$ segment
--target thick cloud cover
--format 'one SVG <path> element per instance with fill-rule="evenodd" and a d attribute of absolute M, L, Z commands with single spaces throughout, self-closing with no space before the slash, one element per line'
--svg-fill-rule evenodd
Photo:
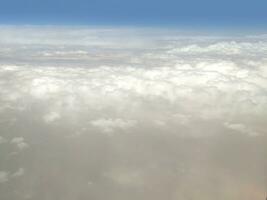
<path fill-rule="evenodd" d="M 151 199 L 188 200 L 192 199 L 209 200 L 213 199 L 224 200 L 259 200 L 265 198 L 267 185 L 267 41 L 266 35 L 215 34 L 211 35 L 202 33 L 171 30 L 128 28 L 9 27 L 2 26 L 0 30 L 0 200 L 36 199 L 41 200 L 94 200 Z"/>

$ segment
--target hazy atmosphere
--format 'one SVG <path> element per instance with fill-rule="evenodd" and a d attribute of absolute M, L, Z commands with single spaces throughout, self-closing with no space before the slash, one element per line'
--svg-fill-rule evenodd
<path fill-rule="evenodd" d="M 122 27 L 75 27 L 53 26 L 0 26 L 0 200 L 9 200 L 165 200 L 265 200 L 267 188 L 267 35 L 260 33 L 208 33 L 197 31 L 181 31 L 177 29 Z"/>

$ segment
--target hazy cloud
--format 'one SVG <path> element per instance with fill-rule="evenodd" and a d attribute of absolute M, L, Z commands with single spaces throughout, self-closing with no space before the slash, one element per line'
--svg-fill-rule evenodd
<path fill-rule="evenodd" d="M 137 122 L 135 120 L 131 120 L 115 119 L 103 119 L 105 118 L 101 119 L 94 120 L 90 122 L 91 124 L 92 125 L 99 128 L 104 132 L 109 133 L 114 131 L 114 129 L 120 129 L 124 130 L 132 127 L 136 125 Z"/>
<path fill-rule="evenodd" d="M 8 141 L 6 139 L 1 136 L 0 137 L 0 144 L 6 143 Z"/>
<path fill-rule="evenodd" d="M 24 168 L 19 168 L 17 171 L 12 174 L 12 177 L 18 177 L 23 176 L 25 172 Z"/>
<path fill-rule="evenodd" d="M 23 137 L 14 137 L 10 142 L 11 144 L 15 144 L 17 147 L 18 148 L 21 150 L 22 150 L 29 147 L 29 146 L 25 141 Z"/>
<path fill-rule="evenodd" d="M 0 184 L 3 183 L 7 182 L 8 181 L 8 177 L 9 173 L 5 171 L 0 171 Z"/>
<path fill-rule="evenodd" d="M 6 189 L 7 184 L 0 184 L 1 199 L 5 200 L 27 198 L 42 200 L 52 199 L 131 200 L 137 199 L 144 200 L 181 199 L 256 200 L 264 199 L 266 194 L 267 142 L 266 122 L 267 118 L 267 39 L 265 35 L 223 34 L 210 35 L 206 33 L 187 32 L 172 30 L 132 28 L 46 27 L 33 27 L 29 26 L 13 27 L 1 26 L 0 32 L 0 183 L 8 182 L 10 189 Z M 14 153 L 14 149 L 22 150 Z"/>
<path fill-rule="evenodd" d="M 248 134 L 250 136 L 257 136 L 260 134 L 252 130 L 248 127 L 243 124 L 237 124 L 225 123 L 225 126 L 228 128 L 233 130 L 244 134 Z"/>
<path fill-rule="evenodd" d="M 51 123 L 59 119 L 60 119 L 60 114 L 56 112 L 51 112 L 49 113 L 44 115 L 43 118 L 46 123 Z"/>

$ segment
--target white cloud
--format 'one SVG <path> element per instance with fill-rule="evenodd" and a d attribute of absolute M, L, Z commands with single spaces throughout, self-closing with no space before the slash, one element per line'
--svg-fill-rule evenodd
<path fill-rule="evenodd" d="M 186 54 L 194 55 L 195 54 L 208 54 L 226 55 L 231 56 L 236 55 L 240 55 L 248 53 L 253 53 L 254 55 L 257 53 L 262 53 L 267 50 L 267 46 L 266 43 L 258 42 L 248 42 L 224 41 L 221 41 L 210 44 L 211 43 L 199 45 L 197 44 L 192 44 L 178 48 L 171 49 L 168 53 L 175 54 L 175 53 Z"/>
<path fill-rule="evenodd" d="M 225 127 L 234 131 L 236 131 L 243 134 L 247 134 L 249 136 L 256 136 L 260 135 L 259 133 L 250 129 L 250 128 L 243 124 L 237 123 L 230 123 L 226 122 L 225 124 L 224 122 Z"/>
<path fill-rule="evenodd" d="M 31 93 L 34 97 L 38 98 L 43 99 L 47 98 L 47 95 L 55 93 L 57 93 L 59 89 L 59 80 L 47 77 L 42 77 L 44 78 L 34 78 L 32 81 Z"/>
<path fill-rule="evenodd" d="M 29 56 L 29 60 L 24 62 L 28 64 L 17 66 L 9 63 L 0 65 L 0 73 L 4 78 L 0 82 L 0 113 L 4 113 L 11 109 L 17 112 L 31 112 L 31 108 L 38 105 L 38 112 L 35 113 L 36 119 L 40 119 L 47 124 L 67 121 L 86 128 L 88 121 L 91 121 L 91 125 L 106 132 L 133 127 L 133 123 L 127 122 L 127 119 L 133 119 L 143 125 L 149 125 L 153 130 L 161 124 L 161 129 L 174 130 L 181 127 L 191 127 L 193 122 L 199 124 L 201 132 L 209 132 L 206 121 L 217 121 L 223 124 L 225 117 L 231 117 L 231 121 L 251 121 L 250 126 L 253 131 L 257 125 L 260 133 L 265 128 L 263 123 L 253 123 L 252 121 L 261 121 L 266 115 L 267 98 L 264 92 L 267 84 L 266 73 L 267 62 L 264 56 L 266 50 L 267 42 L 263 38 L 254 39 L 243 37 L 223 37 L 184 35 L 179 35 L 175 32 L 166 34 L 165 32 L 154 33 L 153 30 L 92 29 L 84 28 L 73 30 L 67 28 L 57 29 L 50 27 L 45 30 L 31 27 L 20 28 L 25 35 L 18 41 L 0 39 L 6 45 L 10 44 L 11 52 L 15 45 L 26 44 L 27 51 L 18 49 L 14 58 L 22 59 Z M 141 33 L 133 40 L 144 41 L 142 46 L 139 42 L 136 46 L 126 43 L 122 44 L 120 38 L 126 37 L 127 33 L 137 33 Z M 2 29 L 2 34 L 8 37 L 10 32 L 14 31 L 14 27 Z M 40 35 L 48 34 L 46 41 L 41 40 Z M 56 64 L 52 57 L 59 58 L 63 61 Z M 55 37 L 57 32 L 62 34 L 62 38 Z M 102 33 L 107 40 L 99 39 Z M 130 58 L 139 61 L 134 63 L 130 62 Z M 99 49 L 93 47 L 99 42 Z M 35 45 L 40 46 L 40 50 L 36 49 Z M 31 39 L 26 33 L 35 37 Z M 45 52 L 50 55 L 41 56 Z M 13 84 L 8 84 L 11 79 Z"/>
<path fill-rule="evenodd" d="M 99 127 L 106 126 L 105 131 L 111 131 L 116 128 L 121 128 L 124 122 L 117 123 L 122 125 L 110 125 L 115 123 L 117 118 L 122 120 L 128 118 L 149 123 L 160 116 L 163 121 L 169 121 L 177 112 L 186 117 L 191 115 L 191 119 L 200 120 L 219 120 L 225 116 L 230 115 L 238 118 L 242 115 L 250 115 L 260 119 L 265 115 L 266 105 L 266 98 L 262 90 L 267 83 L 262 68 L 244 68 L 234 61 L 215 60 L 205 60 L 190 62 L 186 64 L 189 68 L 185 68 L 185 61 L 177 63 L 173 66 L 149 68 L 126 66 L 102 66 L 95 68 L 78 67 L 74 68 L 46 67 L 22 67 L 10 70 L 3 68 L 2 73 L 9 72 L 15 81 L 9 89 L 0 86 L 0 95 L 3 102 L 3 111 L 11 107 L 18 111 L 28 109 L 32 103 L 37 102 L 46 107 L 44 112 L 37 113 L 48 125 L 66 117 L 71 117 L 73 122 L 82 123 L 78 113 L 87 113 L 88 120 L 92 120 L 91 112 L 101 116 L 105 115 L 110 117 L 93 123 Z M 10 98 L 15 94 L 16 98 Z M 146 115 L 151 117 L 142 118 Z M 183 123 L 187 122 L 184 117 Z M 117 113 L 115 117 L 111 115 Z"/>
<path fill-rule="evenodd" d="M 100 118 L 102 119 L 92 120 L 90 123 L 91 125 L 100 129 L 104 132 L 109 133 L 110 133 L 117 129 L 126 130 L 135 126 L 138 123 L 134 120 L 127 120 L 116 118 L 118 119 L 112 119 Z"/>
<path fill-rule="evenodd" d="M 43 116 L 43 120 L 47 123 L 52 123 L 60 119 L 61 117 L 61 115 L 57 112 L 53 112 L 55 111 L 48 113 Z"/>
<path fill-rule="evenodd" d="M 13 144 L 15 144 L 17 147 L 18 148 L 21 150 L 28 148 L 30 146 L 24 141 L 26 140 L 22 137 L 13 137 L 15 138 L 11 139 L 10 143 Z"/>
<path fill-rule="evenodd" d="M 163 199 L 167 196 L 176 199 L 216 199 L 216 195 L 224 199 L 261 199 L 261 197 L 249 196 L 249 193 L 263 194 L 266 187 L 262 180 L 266 172 L 266 153 L 267 79 L 266 36 L 248 37 L 240 35 L 219 36 L 202 35 L 195 33 L 188 34 L 181 31 L 163 31 L 131 28 L 45 27 L 0 27 L 0 133 L 1 153 L 0 161 L 6 171 L 0 171 L 0 182 L 6 182 L 17 189 L 6 191 L 3 198 L 9 197 L 15 200 L 18 196 L 37 199 L 60 197 L 64 199 L 78 199 L 92 194 L 97 199 L 124 199 L 129 196 L 140 199 Z M 39 184 L 35 184 L 40 174 L 45 178 Z M 60 190 L 53 190 L 45 185 L 50 185 Z M 102 193 L 103 188 L 108 188 L 107 192 Z M 60 169 L 68 164 L 68 169 Z M 32 147 L 21 153 L 26 147 Z"/>
<path fill-rule="evenodd" d="M 23 176 L 25 172 L 23 168 L 19 168 L 17 171 L 12 174 L 8 173 L 10 172 L 4 171 L 0 171 L 0 184 L 3 183 L 8 182 L 10 178 L 14 178 L 18 177 Z"/>

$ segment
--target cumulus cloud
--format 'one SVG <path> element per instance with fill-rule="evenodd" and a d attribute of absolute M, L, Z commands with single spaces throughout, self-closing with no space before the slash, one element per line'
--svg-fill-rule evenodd
<path fill-rule="evenodd" d="M 238 63 L 220 60 L 209 60 L 186 64 L 176 63 L 173 67 L 167 66 L 151 68 L 146 68 L 130 66 L 100 66 L 96 68 L 81 68 L 39 67 L 22 67 L 13 69 L 2 67 L 2 74 L 9 73 L 10 78 L 16 80 L 9 90 L 2 86 L 1 95 L 3 108 L 2 112 L 6 111 L 11 108 L 24 112 L 31 103 L 39 102 L 41 111 L 35 115 L 40 116 L 47 125 L 64 118 L 76 122 L 89 120 L 92 126 L 101 128 L 105 131 L 112 131 L 116 128 L 124 129 L 133 126 L 134 122 L 128 122 L 127 119 L 153 124 L 153 120 L 160 120 L 174 128 L 189 122 L 188 115 L 193 120 L 198 121 L 200 126 L 203 120 L 223 120 L 227 116 L 244 123 L 247 117 L 262 119 L 266 114 L 266 97 L 263 92 L 266 80 L 261 69 L 240 67 Z M 264 123 L 256 125 L 259 132 L 264 131 Z M 95 114 L 100 119 L 86 114 L 86 112 Z M 182 123 L 172 123 L 176 119 Z M 203 125 L 201 129 L 210 129 Z M 107 117 L 101 119 L 103 115 Z"/>

